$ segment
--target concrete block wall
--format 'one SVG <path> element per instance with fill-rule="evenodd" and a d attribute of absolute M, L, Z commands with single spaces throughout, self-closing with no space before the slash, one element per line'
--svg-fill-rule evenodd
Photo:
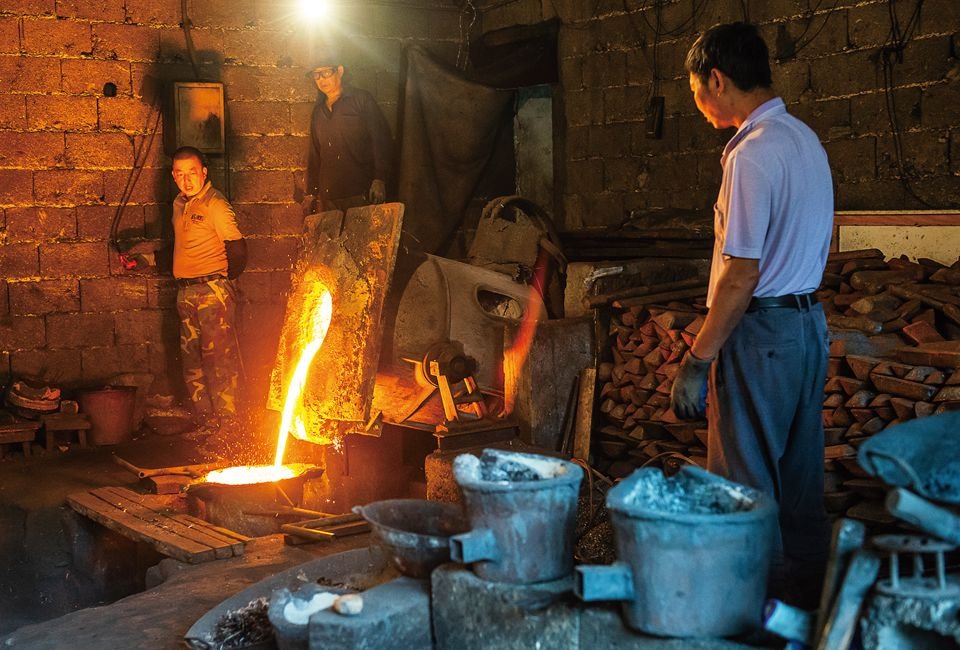
<path fill-rule="evenodd" d="M 563 113 L 562 164 L 556 182 L 565 189 L 560 224 L 569 229 L 619 223 L 630 210 L 664 207 L 711 210 L 720 178 L 719 154 L 732 131 L 715 132 L 696 111 L 682 62 L 695 37 L 715 23 L 746 19 L 760 26 L 773 56 L 774 85 L 792 112 L 807 122 L 824 141 L 834 173 L 838 210 L 957 209 L 960 205 L 960 39 L 960 4 L 955 0 L 925 0 L 900 63 L 893 65 L 892 93 L 903 163 L 912 193 L 898 179 L 897 145 L 888 116 L 881 50 L 888 41 L 891 23 L 888 0 L 843 0 L 819 3 L 806 0 L 658 0 L 652 3 L 616 0 L 477 0 L 483 31 L 559 17 L 562 24 L 559 51 L 561 78 L 557 99 Z M 655 41 L 660 94 L 666 98 L 663 137 L 658 140 L 646 138 L 645 112 L 653 86 Z M 901 28 L 906 26 L 919 3 L 915 0 L 899 0 L 894 3 Z M 660 7 L 661 38 L 655 39 L 656 6 Z"/>
<path fill-rule="evenodd" d="M 187 10 L 195 52 L 196 73 L 188 52 L 180 0 L 0 0 L 0 385 L 11 377 L 32 376 L 69 388 L 98 385 L 118 373 L 148 371 L 157 375 L 156 391 L 176 390 L 180 383 L 175 288 L 165 276 L 124 272 L 108 243 L 110 226 L 124 195 L 138 151 L 143 167 L 119 222 L 123 239 L 153 249 L 169 233 L 170 203 L 176 192 L 163 142 L 166 119 L 158 119 L 158 107 L 168 99 L 173 81 L 219 81 L 225 84 L 228 156 L 210 157 L 210 178 L 232 200 L 251 251 L 248 271 L 241 277 L 241 344 L 250 396 L 262 405 L 285 306 L 284 296 L 302 222 L 303 173 L 308 143 L 309 116 L 317 90 L 306 74 L 312 50 L 325 36 L 294 13 L 297 3 L 254 0 L 188 0 Z M 323 27 L 331 33 L 343 32 L 344 52 L 354 84 L 375 94 L 396 134 L 403 47 L 420 44 L 451 63 L 456 57 L 459 35 L 458 10 L 445 0 L 411 0 L 407 2 L 344 3 Z M 116 96 L 104 94 L 107 82 L 116 85 Z"/>

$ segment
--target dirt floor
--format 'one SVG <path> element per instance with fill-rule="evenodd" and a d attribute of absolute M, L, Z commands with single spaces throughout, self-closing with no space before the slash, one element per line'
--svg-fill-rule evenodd
<path fill-rule="evenodd" d="M 124 486 L 136 491 L 143 489 L 137 477 L 112 459 L 116 454 L 142 467 L 161 467 L 213 461 L 216 457 L 205 451 L 210 441 L 185 435 L 160 436 L 145 429 L 133 441 L 111 446 L 80 449 L 76 444 L 46 453 L 36 447 L 34 456 L 26 459 L 15 445 L 0 463 L 0 646 L 62 647 L 66 637 L 74 647 L 179 647 L 183 632 L 208 609 L 233 592 L 276 571 L 320 556 L 369 543 L 365 534 L 336 545 L 316 544 L 300 547 L 285 547 L 279 534 L 250 543 L 245 556 L 193 566 L 181 565 L 169 606 L 158 594 L 169 588 L 168 581 L 156 586 L 158 572 L 148 580 L 147 569 L 164 558 L 142 544 L 137 545 L 104 529 L 92 549 L 87 529 L 100 527 L 73 512 L 65 503 L 68 494 L 109 486 Z M 97 634 L 81 645 L 73 634 L 80 623 L 94 625 Z M 124 617 L 106 605 L 122 598 Z M 148 582 L 154 583 L 153 589 L 143 592 Z"/>

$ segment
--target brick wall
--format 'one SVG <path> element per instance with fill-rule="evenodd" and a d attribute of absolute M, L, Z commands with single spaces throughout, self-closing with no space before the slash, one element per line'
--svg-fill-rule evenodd
<path fill-rule="evenodd" d="M 565 228 L 619 223 L 628 210 L 661 207 L 710 209 L 720 178 L 719 154 L 731 131 L 715 132 L 695 110 L 682 62 L 697 34 L 713 24 L 746 18 L 759 25 L 776 60 L 773 65 L 775 87 L 793 112 L 813 128 L 825 144 L 835 176 L 837 206 L 839 210 L 960 208 L 960 49 L 960 3 L 955 0 L 925 0 L 915 30 L 903 53 L 903 62 L 894 66 L 892 90 L 901 136 L 902 158 L 914 197 L 899 180 L 896 146 L 887 114 L 880 51 L 891 31 L 887 0 L 840 0 L 836 3 L 801 0 L 660 0 L 662 33 L 657 46 L 660 92 L 667 102 L 661 140 L 646 138 L 645 109 L 651 93 L 657 3 L 615 0 L 478 0 L 483 31 L 559 17 L 562 22 L 560 45 L 561 80 L 558 104 L 565 115 L 558 184 L 564 188 L 564 203 L 558 207 Z M 917 0 L 896 1 L 900 24 L 906 26 Z M 805 44 L 791 55 L 790 44 Z M 704 10 L 691 20 L 693 6 Z"/>
<path fill-rule="evenodd" d="M 297 234 L 302 224 L 301 206 L 309 115 L 317 91 L 305 74 L 309 52 L 317 38 L 292 11 L 296 3 L 255 0 L 192 0 L 187 4 L 199 75 L 195 77 L 181 24 L 180 0 L 0 0 L 0 383 L 12 376 L 34 375 L 67 387 L 97 385 L 118 373 L 150 371 L 159 378 L 154 390 L 174 390 L 178 385 L 175 289 L 168 278 L 122 271 L 106 241 L 139 147 L 151 141 L 158 97 L 166 99 L 172 81 L 222 81 L 225 85 L 228 156 L 210 159 L 211 180 L 232 199 L 250 247 L 250 265 L 242 277 L 241 346 L 252 396 L 262 401 L 276 347 Z M 397 121 L 402 47 L 419 43 L 451 63 L 456 57 L 459 35 L 458 12 L 443 0 L 411 0 L 401 3 L 346 4 L 330 24 L 352 34 L 344 53 L 355 85 L 374 93 L 394 130 Z M 169 232 L 170 202 L 175 192 L 163 140 L 163 119 L 120 222 L 123 237 L 149 247 Z M 104 83 L 116 85 L 116 97 L 104 96 Z"/>

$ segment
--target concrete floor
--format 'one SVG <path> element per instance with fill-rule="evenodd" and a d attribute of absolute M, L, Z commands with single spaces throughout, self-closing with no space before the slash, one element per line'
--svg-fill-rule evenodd
<path fill-rule="evenodd" d="M 56 452 L 28 459 L 17 454 L 0 461 L 0 647 L 18 647 L 42 650 L 77 646 L 89 650 L 123 648 L 183 648 L 183 636 L 197 620 L 227 598 L 253 584 L 289 568 L 336 553 L 369 545 L 369 534 L 358 535 L 333 543 L 285 546 L 280 534 L 257 538 L 247 544 L 244 556 L 189 566 L 140 549 L 133 553 L 133 543 L 115 535 L 113 546 L 100 540 L 95 546 L 78 544 L 77 522 L 89 523 L 64 504 L 68 494 L 104 486 L 138 487 L 136 477 L 111 459 L 115 453 L 142 467 L 182 465 L 208 460 L 197 443 L 180 436 L 145 435 L 118 446 Z M 654 639 L 624 631 L 612 647 L 676 649 L 687 646 L 683 640 Z M 709 640 L 695 647 L 730 650 L 750 647 L 724 640 Z M 163 560 L 152 572 L 151 588 L 145 588 L 145 570 Z M 127 558 L 127 565 L 117 565 L 117 558 Z M 611 621 L 623 627 L 615 613 Z"/>
<path fill-rule="evenodd" d="M 179 647 L 182 634 L 201 615 L 233 592 L 279 570 L 320 556 L 368 544 L 368 535 L 359 535 L 337 545 L 317 544 L 300 547 L 285 547 L 279 535 L 258 539 L 250 544 L 244 556 L 195 566 L 183 565 L 172 585 L 166 582 L 142 594 L 145 569 L 162 557 L 118 537 L 113 555 L 129 555 L 134 548 L 138 558 L 131 558 L 136 575 L 130 575 L 131 564 L 108 566 L 111 548 L 99 548 L 100 558 L 78 558 L 76 526 L 78 518 L 66 504 L 67 495 L 104 486 L 123 486 L 139 490 L 138 478 L 113 460 L 114 453 L 143 467 L 182 465 L 213 460 L 201 448 L 201 443 L 182 436 L 162 436 L 144 433 L 132 441 L 118 445 L 44 453 L 38 449 L 32 458 L 24 458 L 17 445 L 0 463 L 0 640 L 6 635 L 6 644 L 33 648 L 62 647 L 67 637 L 73 647 Z M 92 636 L 84 643 L 78 643 L 75 631 L 89 628 Z"/>

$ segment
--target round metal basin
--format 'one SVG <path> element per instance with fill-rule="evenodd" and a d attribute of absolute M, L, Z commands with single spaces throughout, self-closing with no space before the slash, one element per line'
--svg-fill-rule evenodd
<path fill-rule="evenodd" d="M 216 525 L 250 536 L 261 536 L 277 533 L 282 522 L 276 514 L 292 505 L 298 505 L 302 502 L 305 480 L 319 477 L 324 472 L 323 468 L 308 464 L 287 464 L 295 472 L 294 476 L 276 481 L 235 485 L 201 480 L 190 483 L 184 489 L 190 498 L 191 513 Z"/>
<path fill-rule="evenodd" d="M 465 532 L 470 529 L 461 508 L 454 504 L 416 499 L 396 499 L 374 502 L 365 506 L 357 506 L 352 509 L 370 523 L 375 540 L 380 545 L 395 567 L 404 575 L 422 579 L 429 577 L 434 568 L 450 561 L 449 538 L 453 535 Z"/>

